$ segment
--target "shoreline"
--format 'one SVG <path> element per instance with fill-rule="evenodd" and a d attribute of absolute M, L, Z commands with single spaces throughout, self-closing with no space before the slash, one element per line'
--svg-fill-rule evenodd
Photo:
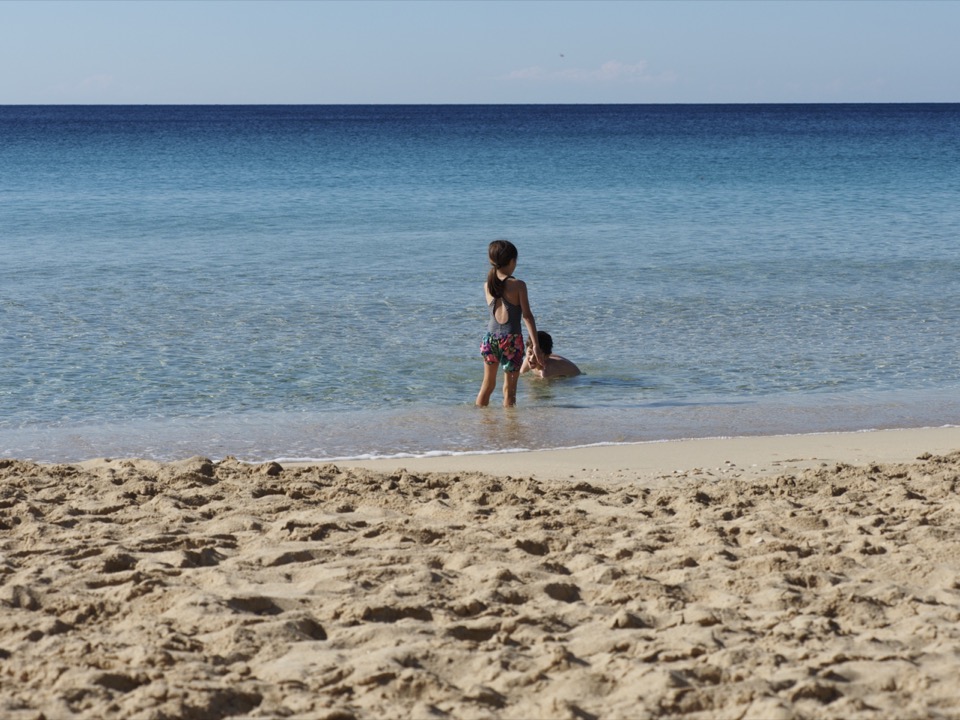
<path fill-rule="evenodd" d="M 252 468 L 273 462 L 285 468 L 310 468 L 329 465 L 381 473 L 409 472 L 458 474 L 475 473 L 499 477 L 528 477 L 540 480 L 600 480 L 620 482 L 662 480 L 677 476 L 722 474 L 739 477 L 755 477 L 806 470 L 831 464 L 910 463 L 923 453 L 938 455 L 960 450 L 960 426 L 948 425 L 937 427 L 898 428 L 745 436 L 692 438 L 603 443 L 547 449 L 514 449 L 360 458 L 326 458 L 308 459 L 284 458 L 249 460 L 230 455 L 182 454 L 166 460 L 130 455 L 90 456 L 84 459 L 52 461 L 0 456 L 0 461 L 35 463 L 42 466 L 74 465 L 90 468 L 120 460 L 159 465 L 182 462 L 187 459 L 200 457 L 214 461 L 234 460 Z"/>
<path fill-rule="evenodd" d="M 740 477 L 756 477 L 815 468 L 827 464 L 905 463 L 914 461 L 923 453 L 941 455 L 960 449 L 960 426 L 874 430 L 828 433 L 672 440 L 541 450 L 530 450 L 421 457 L 405 457 L 329 461 L 340 467 L 383 472 L 406 470 L 412 472 L 479 473 L 501 477 L 532 477 L 538 479 L 603 480 L 624 482 L 660 480 L 680 475 L 726 475 Z M 291 462 L 282 465 L 306 467 L 325 462 Z"/>
<path fill-rule="evenodd" d="M 943 388 L 938 394 L 898 393 L 861 398 L 843 397 L 756 402 L 733 404 L 707 402 L 689 406 L 623 408 L 530 406 L 514 412 L 478 412 L 473 406 L 419 406 L 334 412 L 281 411 L 217 414 L 200 417 L 149 418 L 28 425 L 0 428 L 0 457 L 47 463 L 81 462 L 98 457 L 137 458 L 168 462 L 198 455 L 213 459 L 235 457 L 244 462 L 386 464 L 427 461 L 431 467 L 439 463 L 457 470 L 459 461 L 439 460 L 435 458 L 579 451 L 599 447 L 621 456 L 622 447 L 724 441 L 742 442 L 743 438 L 848 435 L 892 429 L 941 429 L 960 420 L 960 402 L 947 400 L 957 394 Z"/>

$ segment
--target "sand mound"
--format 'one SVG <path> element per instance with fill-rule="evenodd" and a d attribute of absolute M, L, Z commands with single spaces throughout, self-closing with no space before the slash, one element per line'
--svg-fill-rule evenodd
<path fill-rule="evenodd" d="M 700 718 L 891 718 L 960 717 L 960 499 L 960 453 L 903 465 L 837 466 L 777 477 L 705 480 L 682 476 L 657 486 L 499 478 L 473 474 L 384 474 L 326 466 L 287 468 L 195 459 L 173 464 L 118 460 L 53 467 L 0 459 L 0 716 L 7 718 L 443 718 L 630 718 L 676 716 Z"/>

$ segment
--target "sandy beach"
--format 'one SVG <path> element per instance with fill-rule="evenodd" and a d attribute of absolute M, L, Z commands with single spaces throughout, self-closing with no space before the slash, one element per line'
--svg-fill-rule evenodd
<path fill-rule="evenodd" d="M 960 718 L 960 428 L 688 441 L 520 453 L 285 466 L 192 458 L 166 465 L 144 460 L 98 459 L 67 466 L 0 460 L 0 718 L 25 719 L 414 718 Z"/>

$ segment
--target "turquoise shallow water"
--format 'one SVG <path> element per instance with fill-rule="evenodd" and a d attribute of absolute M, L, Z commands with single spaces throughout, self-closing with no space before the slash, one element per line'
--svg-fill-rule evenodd
<path fill-rule="evenodd" d="M 60 461 L 107 455 L 325 458 L 549 447 L 690 437 L 951 424 L 958 419 L 960 296 L 960 107 L 956 105 L 718 106 L 0 107 L 0 320 L 0 455 Z M 486 243 L 507 236 L 521 248 L 517 275 L 527 281 L 538 322 L 587 375 L 558 383 L 521 382 L 520 409 L 472 409 L 481 371 L 476 349 L 485 319 L 482 296 Z"/>

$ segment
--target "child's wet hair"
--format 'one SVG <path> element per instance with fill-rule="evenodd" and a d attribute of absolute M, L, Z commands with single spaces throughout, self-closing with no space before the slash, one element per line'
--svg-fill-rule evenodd
<path fill-rule="evenodd" d="M 538 331 L 537 335 L 538 337 L 538 342 L 542 352 L 546 355 L 551 355 L 553 344 L 552 337 L 544 331 Z M 526 347 L 531 349 L 533 345 L 532 338 L 528 337 L 526 341 Z"/>

